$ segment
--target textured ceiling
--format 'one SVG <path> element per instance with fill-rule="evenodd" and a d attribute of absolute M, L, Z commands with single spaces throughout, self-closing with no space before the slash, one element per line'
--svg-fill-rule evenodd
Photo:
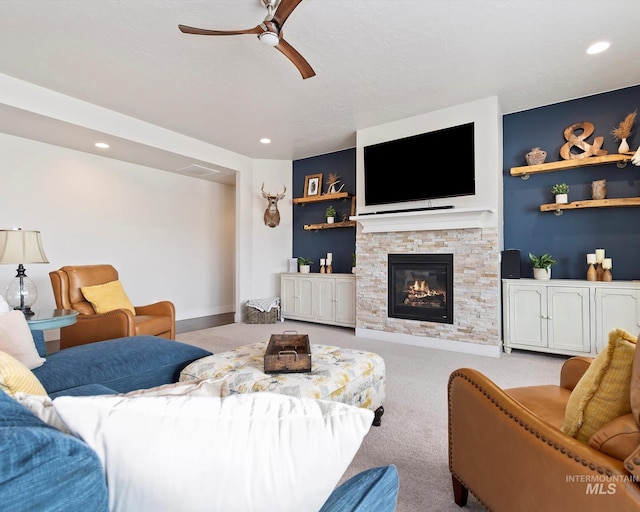
<path fill-rule="evenodd" d="M 305 57 L 318 75 L 304 81 L 294 66 L 278 51 L 260 43 L 254 35 L 216 37 L 182 34 L 177 24 L 213 29 L 247 29 L 261 23 L 266 12 L 259 0 L 0 0 L 0 73 L 121 113 L 253 158 L 296 160 L 355 146 L 356 130 L 496 95 L 504 114 L 639 84 L 640 4 L 637 0 L 599 2 L 586 0 L 303 0 L 284 25 L 284 38 Z M 603 38 L 613 43 L 606 53 L 589 57 L 585 52 L 587 45 Z M 1 115 L 0 130 L 9 133 L 16 128 L 13 116 Z M 64 138 L 66 128 L 76 137 L 72 126 L 61 127 L 56 137 Z M 270 145 L 259 144 L 261 136 L 273 139 Z M 28 125 L 37 140 L 37 122 Z"/>

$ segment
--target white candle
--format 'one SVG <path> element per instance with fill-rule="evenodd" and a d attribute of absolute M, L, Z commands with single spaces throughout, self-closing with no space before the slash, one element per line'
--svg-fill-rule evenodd
<path fill-rule="evenodd" d="M 602 263 L 603 269 L 608 270 L 612 268 L 612 259 L 610 258 L 604 258 Z"/>
<path fill-rule="evenodd" d="M 595 264 L 596 262 L 596 254 L 594 253 L 590 253 L 588 254 L 587 255 L 587 264 Z"/>
<path fill-rule="evenodd" d="M 323 257 L 320 261 L 320 265 L 323 266 L 325 265 L 325 260 Z"/>
<path fill-rule="evenodd" d="M 331 261 L 332 259 L 332 253 L 327 253 L 327 260 Z"/>
<path fill-rule="evenodd" d="M 598 263 L 602 263 L 605 257 L 605 250 L 603 249 L 596 249 L 595 253 L 596 255 L 596 262 Z"/>

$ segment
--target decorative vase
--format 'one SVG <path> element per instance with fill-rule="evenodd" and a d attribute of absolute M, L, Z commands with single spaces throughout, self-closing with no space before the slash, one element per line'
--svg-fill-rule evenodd
<path fill-rule="evenodd" d="M 330 224 L 334 223 L 335 217 L 327 217 L 326 219 L 328 224 Z"/>
<path fill-rule="evenodd" d="M 547 152 L 543 150 L 539 147 L 534 147 L 530 152 L 525 155 L 525 158 L 528 165 L 536 165 L 544 163 L 547 155 Z"/>
<path fill-rule="evenodd" d="M 620 144 L 619 143 L 618 153 L 624 153 L 629 152 L 629 146 L 627 142 L 626 138 L 622 138 Z"/>
<path fill-rule="evenodd" d="M 606 199 L 606 179 L 596 180 L 592 182 L 592 200 L 597 200 Z"/>
<path fill-rule="evenodd" d="M 568 202 L 568 194 L 558 194 L 556 195 L 555 196 L 555 200 L 556 204 L 567 204 Z"/>
<path fill-rule="evenodd" d="M 549 280 L 551 276 L 551 267 L 547 267 L 549 268 L 534 268 L 533 271 L 534 279 L 541 280 Z"/>
<path fill-rule="evenodd" d="M 300 273 L 310 273 L 310 265 L 300 265 Z"/>

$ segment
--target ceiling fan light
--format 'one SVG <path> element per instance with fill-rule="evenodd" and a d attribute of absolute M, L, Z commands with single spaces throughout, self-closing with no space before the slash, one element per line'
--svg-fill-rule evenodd
<path fill-rule="evenodd" d="M 274 33 L 276 32 L 267 31 L 258 35 L 259 40 L 269 46 L 276 47 L 279 43 L 279 39 L 278 34 Z"/>

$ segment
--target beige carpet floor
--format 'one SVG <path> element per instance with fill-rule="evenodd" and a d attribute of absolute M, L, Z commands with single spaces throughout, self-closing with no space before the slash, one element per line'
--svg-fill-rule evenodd
<path fill-rule="evenodd" d="M 447 384 L 450 373 L 457 368 L 466 367 L 474 368 L 482 372 L 503 388 L 558 382 L 560 368 L 566 357 L 517 351 L 498 358 L 470 355 L 355 337 L 353 329 L 325 326 L 302 322 L 285 321 L 277 324 L 233 324 L 178 334 L 179 341 L 199 346 L 214 352 L 221 352 L 245 344 L 268 340 L 270 335 L 292 330 L 309 335 L 311 343 L 326 344 L 375 352 L 384 358 L 386 369 L 386 386 L 385 413 L 380 427 L 372 427 L 344 476 L 343 480 L 363 470 L 376 466 L 395 464 L 399 471 L 400 483 L 397 512 L 449 512 L 466 510 L 472 512 L 484 510 L 480 503 L 470 494 L 467 507 L 463 509 L 454 504 L 448 466 L 447 408 Z"/>

